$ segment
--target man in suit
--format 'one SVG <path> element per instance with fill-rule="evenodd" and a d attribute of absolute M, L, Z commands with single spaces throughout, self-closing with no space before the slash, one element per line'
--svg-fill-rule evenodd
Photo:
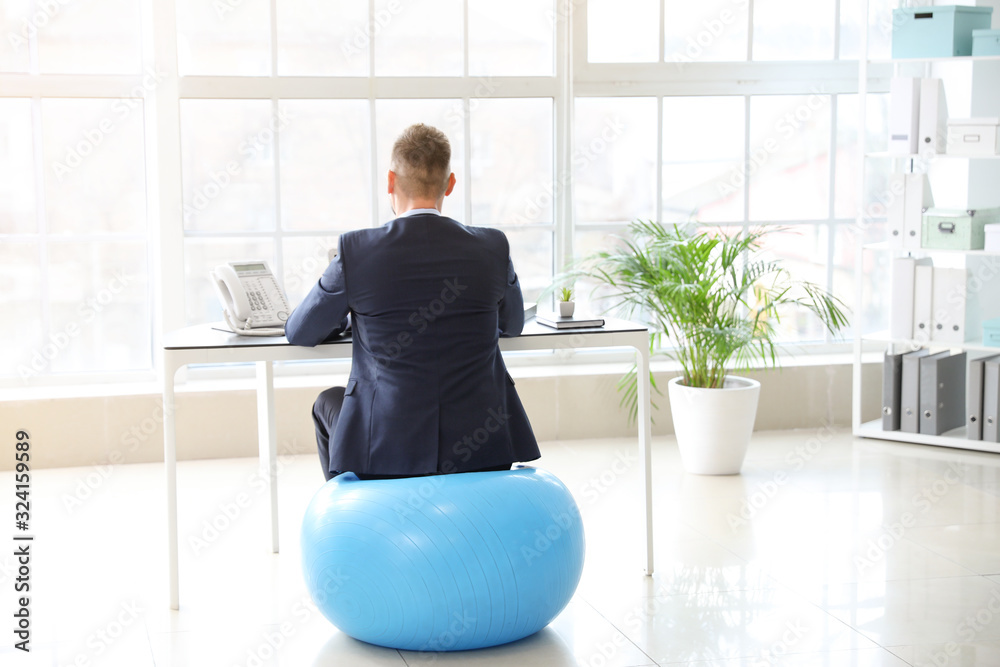
<path fill-rule="evenodd" d="M 341 235 L 338 254 L 286 323 L 286 338 L 295 345 L 314 346 L 345 331 L 350 313 L 353 342 L 352 371 L 346 387 L 335 387 L 322 392 L 312 408 L 320 457 L 326 479 L 348 470 L 364 478 L 402 477 L 441 473 L 509 469 L 513 462 L 534 460 L 540 456 L 535 438 L 498 348 L 498 336 L 518 336 L 523 326 L 523 299 L 505 235 L 500 230 L 466 226 L 441 214 L 444 198 L 454 190 L 456 179 L 450 168 L 450 145 L 444 133 L 419 123 L 406 129 L 394 144 L 388 178 L 388 195 L 397 218 L 378 228 L 353 231 Z"/>

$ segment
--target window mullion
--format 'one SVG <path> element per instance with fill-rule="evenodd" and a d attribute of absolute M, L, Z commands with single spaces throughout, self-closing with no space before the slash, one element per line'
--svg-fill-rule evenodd
<path fill-rule="evenodd" d="M 39 284 L 42 322 L 42 341 L 49 341 L 51 332 L 51 310 L 49 284 L 48 230 L 45 191 L 44 146 L 42 121 L 41 96 L 32 97 L 31 107 L 32 113 L 32 135 L 34 162 L 34 170 L 38 251 L 40 274 Z"/>

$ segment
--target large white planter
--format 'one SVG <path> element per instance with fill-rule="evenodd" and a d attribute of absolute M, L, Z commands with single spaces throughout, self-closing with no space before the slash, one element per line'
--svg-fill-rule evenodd
<path fill-rule="evenodd" d="M 684 468 L 689 473 L 708 475 L 730 475 L 739 473 L 751 438 L 759 398 L 760 382 L 747 378 L 727 376 L 723 388 L 710 389 L 689 387 L 680 383 L 683 377 L 675 377 L 668 382 L 668 393 L 675 432 Z"/>

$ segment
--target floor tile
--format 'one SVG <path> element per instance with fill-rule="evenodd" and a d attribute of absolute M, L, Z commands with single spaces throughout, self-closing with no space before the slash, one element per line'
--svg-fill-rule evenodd
<path fill-rule="evenodd" d="M 180 610 L 168 609 L 162 464 L 41 470 L 33 474 L 32 654 L 0 646 L 3 667 L 64 667 L 75 664 L 184 667 L 254 665 L 382 667 L 440 663 L 494 666 L 638 667 L 659 664 L 724 667 L 963 665 L 1000 666 L 1000 460 L 993 455 L 852 438 L 848 433 L 813 430 L 755 434 L 742 475 L 708 478 L 684 473 L 673 438 L 653 439 L 654 576 L 643 574 L 644 532 L 639 464 L 634 438 L 543 443 L 541 465 L 561 478 L 577 499 L 587 534 L 587 560 L 577 596 L 546 630 L 506 646 L 461 653 L 406 653 L 361 643 L 336 630 L 311 604 L 302 579 L 298 533 L 304 509 L 322 481 L 314 455 L 279 458 L 280 553 L 270 553 L 269 504 L 253 458 L 179 463 Z M 17 565 L 6 549 L 0 552 L 0 587 L 9 591 Z M 10 596 L 0 594 L 0 616 L 11 619 Z M 0 472 L 0 490 L 10 488 L 13 475 Z"/>
<path fill-rule="evenodd" d="M 907 539 L 912 541 L 961 565 L 974 573 L 985 575 L 1000 574 L 1000 523 L 953 525 L 930 527 L 915 527 L 906 533 Z M 1000 499 L 996 499 L 995 503 L 1000 504 Z"/>
<path fill-rule="evenodd" d="M 984 577 L 959 577 L 955 578 L 860 583 L 829 586 L 812 601 L 883 647 L 964 641 L 1000 641 L 1000 586 Z"/>
<path fill-rule="evenodd" d="M 945 644 L 889 647 L 890 651 L 914 667 L 994 667 L 1000 664 L 1000 642 L 974 642 L 968 643 L 959 641 Z"/>

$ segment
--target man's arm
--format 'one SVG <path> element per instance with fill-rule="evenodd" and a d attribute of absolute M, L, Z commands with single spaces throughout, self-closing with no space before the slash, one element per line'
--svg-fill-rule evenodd
<path fill-rule="evenodd" d="M 506 285 L 504 295 L 499 304 L 499 326 L 501 337 L 511 337 L 519 335 L 523 329 L 524 317 L 523 297 L 517 275 L 514 269 L 512 261 L 508 254 Z"/>
<path fill-rule="evenodd" d="M 342 252 L 338 252 L 316 284 L 291 314 L 285 325 L 286 338 L 292 344 L 311 347 L 337 336 L 347 328 L 349 308 L 343 268 Z"/>

